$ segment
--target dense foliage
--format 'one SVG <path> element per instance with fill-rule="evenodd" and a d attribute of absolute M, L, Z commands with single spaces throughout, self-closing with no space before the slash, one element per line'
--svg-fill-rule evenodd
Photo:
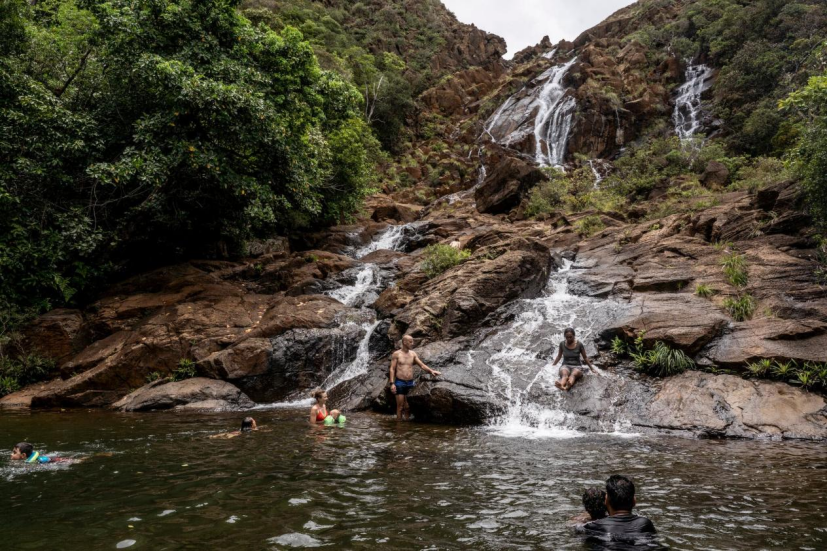
<path fill-rule="evenodd" d="M 287 26 L 278 33 L 264 26 L 255 26 L 237 11 L 238 0 L 43 0 L 30 5 L 22 0 L 0 1 L 0 163 L 0 300 L 5 311 L 27 307 L 37 310 L 68 301 L 115 268 L 171 260 L 182 255 L 227 254 L 241 249 L 250 237 L 341 220 L 350 214 L 370 190 L 373 163 L 379 147 L 365 120 L 360 92 L 336 73 L 320 69 L 312 49 L 297 30 Z"/>
<path fill-rule="evenodd" d="M 322 66 L 338 73 L 355 85 L 362 92 L 364 113 L 386 151 L 400 154 L 407 139 L 406 120 L 413 115 L 416 95 L 458 66 L 434 70 L 434 57 L 445 45 L 453 23 L 440 0 L 361 1 L 337 0 L 322 3 L 310 0 L 244 0 L 244 12 L 250 19 L 264 23 L 278 31 L 290 25 L 299 29 L 312 46 Z"/>
<path fill-rule="evenodd" d="M 826 4 L 820 0 L 756 0 L 749 2 L 741 0 L 699 0 L 692 2 L 678 3 L 671 0 L 645 0 L 636 7 L 643 14 L 655 8 L 663 11 L 672 5 L 677 11 L 666 24 L 645 24 L 629 36 L 627 40 L 637 40 L 648 47 L 653 56 L 653 65 L 657 65 L 668 56 L 676 54 L 685 59 L 699 59 L 719 69 L 714 95 L 714 115 L 723 119 L 729 144 L 738 150 L 756 155 L 779 152 L 788 146 L 787 123 L 777 109 L 777 101 L 807 82 L 808 77 L 825 71 L 825 36 Z"/>

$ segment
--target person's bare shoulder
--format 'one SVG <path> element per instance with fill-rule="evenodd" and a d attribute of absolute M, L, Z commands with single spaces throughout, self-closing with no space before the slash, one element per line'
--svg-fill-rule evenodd
<path fill-rule="evenodd" d="M 392 359 L 398 359 L 400 355 L 401 351 L 399 350 L 397 350 L 393 352 L 391 356 Z"/>

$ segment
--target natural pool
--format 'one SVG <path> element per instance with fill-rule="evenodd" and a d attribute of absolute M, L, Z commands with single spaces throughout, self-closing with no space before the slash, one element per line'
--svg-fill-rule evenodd
<path fill-rule="evenodd" d="M 586 549 L 585 545 L 564 523 L 580 511 L 580 495 L 585 486 L 599 486 L 607 475 L 623 472 L 638 483 L 638 512 L 653 519 L 663 544 L 673 549 L 826 549 L 826 450 L 824 443 L 724 441 L 703 441 L 661 436 L 584 435 L 567 438 L 510 436 L 482 429 L 395 422 L 390 416 L 351 414 L 345 428 L 310 427 L 304 409 L 258 411 L 256 418 L 264 430 L 232 439 L 208 439 L 211 434 L 236 428 L 240 414 L 119 414 L 101 411 L 0 413 L 0 495 L 4 498 L 0 542 L 13 549 L 114 549 L 119 545 L 128 549 Z M 79 464 L 39 467 L 8 465 L 10 446 L 27 439 L 44 451 L 91 457 Z"/>

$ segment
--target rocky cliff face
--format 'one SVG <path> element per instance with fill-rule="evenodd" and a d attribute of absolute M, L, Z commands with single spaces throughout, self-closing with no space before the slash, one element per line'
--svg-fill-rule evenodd
<path fill-rule="evenodd" d="M 364 15 L 366 20 L 404 18 L 404 7 L 417 17 L 439 19 L 445 42 L 432 67 L 455 72 L 421 94 L 410 148 L 385 169 L 382 193 L 370 199 L 357 223 L 259 245 L 251 258 L 230 262 L 195 261 L 142 275 L 115 286 L 86 308 L 57 310 L 40 318 L 25 332 L 24 345 L 57 359 L 60 377 L 0 399 L 7 406 L 117 406 L 128 409 L 165 408 L 212 401 L 226 408 L 298 398 L 315 385 L 327 386 L 336 402 L 348 408 L 389 409 L 391 398 L 386 386 L 388 355 L 404 333 L 412 334 L 425 361 L 445 374 L 439 381 L 425 379 L 409 398 L 417 418 L 452 423 L 479 423 L 504 415 L 546 424 L 536 412 L 554 412 L 567 427 L 601 431 L 621 425 L 643 431 L 672 431 L 701 436 L 825 439 L 824 384 L 792 385 L 740 377 L 751 363 L 826 363 L 825 282 L 813 276 L 820 267 L 810 219 L 801 202 L 800 184 L 771 161 L 738 161 L 718 148 L 722 126 L 707 113 L 693 129 L 711 139 L 703 147 L 674 137 L 677 88 L 685 82 L 688 60 L 652 39 L 650 29 L 669 27 L 687 16 L 688 2 L 643 2 L 624 9 L 570 43 L 551 44 L 548 38 L 502 63 L 503 40 L 455 21 L 441 5 L 403 2 Z M 565 325 L 576 324 L 589 351 L 604 369 L 564 396 L 538 378 Z M 637 374 L 629 361 L 610 352 L 613 337 L 632 342 L 638 335 L 646 349 L 660 342 L 689 356 L 700 369 L 662 380 Z M 194 362 L 199 376 L 226 381 L 229 387 L 167 386 L 156 383 L 136 392 L 149 378 L 173 374 L 185 359 Z M 469 259 L 430 279 L 423 269 L 427 246 L 436 244 L 467 250 Z M 717 70 L 711 67 L 693 100 L 700 114 L 718 91 Z M 722 268 L 727 258 L 740 257 L 746 278 L 737 284 Z M 734 315 L 733 302 L 751 303 L 751 315 Z M 409 37 L 398 51 L 405 58 L 415 41 Z M 377 51 L 393 47 L 378 38 Z"/>

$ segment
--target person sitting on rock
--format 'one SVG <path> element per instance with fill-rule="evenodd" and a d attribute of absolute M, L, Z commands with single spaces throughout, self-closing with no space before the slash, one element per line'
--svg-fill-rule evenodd
<path fill-rule="evenodd" d="M 317 388 L 310 394 L 317 402 L 311 407 L 310 416 L 310 423 L 314 424 L 322 422 L 328 425 L 334 423 L 343 423 L 345 420 L 345 416 L 341 414 L 339 410 L 334 409 L 329 412 L 326 405 L 328 398 L 327 394 L 322 388 Z"/>
<path fill-rule="evenodd" d="M 595 369 L 587 355 L 584 345 L 575 339 L 575 330 L 567 327 L 564 331 L 565 340 L 560 343 L 558 353 L 552 365 L 558 364 L 563 357 L 563 363 L 559 372 L 560 380 L 555 382 L 555 386 L 562 390 L 567 391 L 581 378 L 586 370 L 582 364 L 581 359 L 591 368 Z"/>
<path fill-rule="evenodd" d="M 28 464 L 42 464 L 51 463 L 70 462 L 74 459 L 54 456 L 47 456 L 35 451 L 33 445 L 27 442 L 21 442 L 14 445 L 11 455 L 11 461 L 19 461 L 21 460 Z"/>
<path fill-rule="evenodd" d="M 612 548 L 622 547 L 626 549 L 661 549 L 654 537 L 656 530 L 653 524 L 648 518 L 633 514 L 632 509 L 636 505 L 635 492 L 635 486 L 630 478 L 620 475 L 613 475 L 606 480 L 606 490 L 605 505 L 609 515 L 601 519 L 595 520 L 585 524 L 582 529 L 589 539 L 600 545 L 608 545 Z"/>
<path fill-rule="evenodd" d="M 236 437 L 240 435 L 245 432 L 252 431 L 257 431 L 258 427 L 255 419 L 251 417 L 245 417 L 242 421 L 240 430 L 213 435 L 209 438 L 223 438 L 227 439 Z"/>
<path fill-rule="evenodd" d="M 424 364 L 413 349 L 414 339 L 409 334 L 402 337 L 402 347 L 392 354 L 389 373 L 390 381 L 390 390 L 396 396 L 397 420 L 402 420 L 404 414 L 407 421 L 410 416 L 410 410 L 407 399 L 408 392 L 415 386 L 414 375 L 414 364 L 436 377 L 441 375 L 440 371 L 433 370 Z"/>
<path fill-rule="evenodd" d="M 569 523 L 575 525 L 582 525 L 592 521 L 605 518 L 607 513 L 605 502 L 606 493 L 603 489 L 595 487 L 585 490 L 582 496 L 582 501 L 585 511 L 571 519 Z"/>

